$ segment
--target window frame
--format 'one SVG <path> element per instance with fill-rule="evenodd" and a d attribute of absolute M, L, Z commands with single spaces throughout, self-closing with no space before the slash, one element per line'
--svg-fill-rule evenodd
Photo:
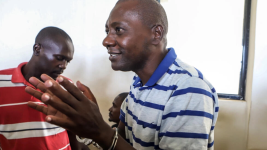
<path fill-rule="evenodd" d="M 245 100 L 246 81 L 247 73 L 248 57 L 249 45 L 250 27 L 251 9 L 251 0 L 245 0 L 244 7 L 244 11 L 243 26 L 242 45 L 243 46 L 242 55 L 241 68 L 240 72 L 239 85 L 238 94 L 234 94 L 218 93 L 218 97 L 221 98 L 237 100 Z M 160 0 L 156 0 L 159 2 L 160 4 Z"/>

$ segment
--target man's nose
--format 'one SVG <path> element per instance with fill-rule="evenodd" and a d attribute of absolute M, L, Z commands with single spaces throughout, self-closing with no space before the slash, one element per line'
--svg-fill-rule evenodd
<path fill-rule="evenodd" d="M 60 68 L 62 69 L 66 69 L 68 62 L 65 60 L 63 60 L 59 65 Z"/>
<path fill-rule="evenodd" d="M 115 37 L 109 34 L 104 38 L 104 39 L 102 43 L 103 45 L 104 46 L 108 48 L 108 47 L 112 47 L 116 45 L 116 42 Z"/>

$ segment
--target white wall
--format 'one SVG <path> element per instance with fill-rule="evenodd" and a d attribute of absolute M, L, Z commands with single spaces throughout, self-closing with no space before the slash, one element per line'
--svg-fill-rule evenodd
<path fill-rule="evenodd" d="M 251 21 L 249 55 L 247 78 L 246 98 L 245 101 L 236 101 L 220 100 L 220 111 L 218 120 L 215 131 L 215 150 L 267 150 L 267 120 L 266 116 L 267 112 L 267 67 L 266 68 L 267 60 L 267 23 L 266 19 L 267 9 L 266 11 L 267 4 L 267 0 L 252 0 Z"/>
<path fill-rule="evenodd" d="M 255 49 L 253 77 L 252 91 L 251 102 L 251 109 L 249 125 L 248 148 L 249 149 L 267 149 L 267 116 L 266 118 L 267 112 L 267 21 L 266 17 L 267 11 L 266 7 L 267 7 L 267 0 L 258 0 L 257 9 L 256 26 Z"/>

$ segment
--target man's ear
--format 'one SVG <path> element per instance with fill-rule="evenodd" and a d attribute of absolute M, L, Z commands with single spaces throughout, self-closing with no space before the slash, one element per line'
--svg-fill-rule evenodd
<path fill-rule="evenodd" d="M 34 44 L 33 49 L 34 55 L 38 56 L 40 53 L 41 48 L 41 44 L 37 43 L 38 44 Z"/>
<path fill-rule="evenodd" d="M 153 45 L 157 45 L 162 41 L 164 33 L 164 29 L 162 25 L 155 25 L 152 29 L 153 36 L 152 43 Z"/>

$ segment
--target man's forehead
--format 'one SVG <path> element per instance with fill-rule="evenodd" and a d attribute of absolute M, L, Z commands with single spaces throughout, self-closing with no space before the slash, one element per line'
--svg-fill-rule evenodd
<path fill-rule="evenodd" d="M 106 25 L 109 25 L 115 22 L 117 23 L 126 22 L 126 23 L 130 21 L 137 21 L 139 20 L 139 16 L 138 12 L 135 8 L 135 5 L 131 5 L 131 1 L 127 2 L 122 2 L 117 4 L 112 10 L 107 21 L 106 20 Z"/>
<path fill-rule="evenodd" d="M 68 53 L 69 57 L 73 57 L 72 56 L 74 52 L 74 50 L 72 42 L 68 40 L 67 39 L 62 41 L 58 41 L 53 39 L 48 39 L 50 40 L 47 40 L 43 43 L 44 47 L 45 50 L 52 53 L 57 54 L 64 54 Z"/>
<path fill-rule="evenodd" d="M 68 39 L 62 36 L 58 35 L 58 36 L 49 37 L 51 36 L 46 37 L 43 39 L 42 39 L 41 43 L 42 43 L 48 46 L 58 46 L 56 47 L 61 46 L 72 46 L 72 41 L 71 41 Z"/>
<path fill-rule="evenodd" d="M 121 96 L 117 96 L 114 100 L 113 103 L 117 105 L 121 104 L 122 102 L 122 97 Z"/>

